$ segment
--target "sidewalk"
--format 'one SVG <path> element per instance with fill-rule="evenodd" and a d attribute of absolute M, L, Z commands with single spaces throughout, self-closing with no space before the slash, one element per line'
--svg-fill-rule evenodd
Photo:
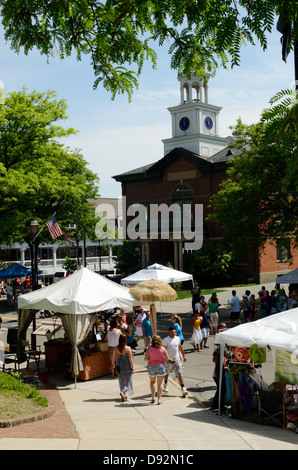
<path fill-rule="evenodd" d="M 164 397 L 161 405 L 151 404 L 148 375 L 145 368 L 137 366 L 133 377 L 134 387 L 134 394 L 129 401 L 121 403 L 117 379 L 103 378 L 86 382 L 70 383 L 59 387 L 59 393 L 77 432 L 77 437 L 59 438 L 59 428 L 51 438 L 35 437 L 2 438 L 5 431 L 1 432 L 0 445 L 1 450 L 116 450 L 172 451 L 211 450 L 298 450 L 298 434 L 270 426 L 262 426 L 215 415 L 201 406 L 191 395 L 183 399 L 179 387 L 172 380 L 169 384 L 169 393 Z M 55 415 L 42 422 L 46 425 L 55 419 Z M 33 423 L 36 426 L 37 430 L 41 423 Z M 22 424 L 24 430 L 28 425 Z"/>

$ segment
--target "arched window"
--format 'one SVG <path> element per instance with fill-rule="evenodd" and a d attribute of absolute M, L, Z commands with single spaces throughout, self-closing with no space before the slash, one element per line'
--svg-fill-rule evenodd
<path fill-rule="evenodd" d="M 173 195 L 173 202 L 176 202 L 183 201 L 187 200 L 192 202 L 193 198 L 193 191 L 190 185 L 186 184 L 187 183 L 182 183 L 175 188 Z"/>
<path fill-rule="evenodd" d="M 188 218 L 193 219 L 193 191 L 190 185 L 186 183 L 182 183 L 176 187 L 173 193 L 173 204 L 177 204 L 180 208 L 180 213 L 179 217 L 178 214 L 174 215 L 174 226 L 182 228 L 184 225 L 183 216 Z"/>

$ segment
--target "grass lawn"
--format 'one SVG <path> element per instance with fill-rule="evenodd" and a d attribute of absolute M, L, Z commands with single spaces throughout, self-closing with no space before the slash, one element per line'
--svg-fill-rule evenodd
<path fill-rule="evenodd" d="M 18 374 L 11 375 L 0 371 L 0 420 L 5 421 L 23 416 L 28 416 L 45 410 L 48 405 L 48 400 L 43 396 L 40 393 L 35 387 L 25 384 L 18 378 Z"/>
<path fill-rule="evenodd" d="M 192 297 L 191 291 L 190 290 L 184 291 L 179 291 L 178 289 L 177 294 L 177 300 L 179 300 Z M 202 297 L 203 296 L 210 295 L 214 292 L 219 293 L 219 292 L 223 292 L 226 290 L 214 289 L 208 289 L 204 290 L 204 288 L 201 292 Z"/>

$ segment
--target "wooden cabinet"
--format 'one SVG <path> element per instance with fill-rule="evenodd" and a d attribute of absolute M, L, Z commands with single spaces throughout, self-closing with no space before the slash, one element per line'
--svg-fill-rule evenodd
<path fill-rule="evenodd" d="M 82 380 L 88 380 L 110 374 L 111 372 L 111 363 L 110 358 L 108 352 L 98 352 L 89 355 L 89 356 L 82 357 L 83 367 L 84 365 L 84 370 L 80 372 L 78 378 Z"/>
<path fill-rule="evenodd" d="M 69 341 L 62 341 L 56 340 L 58 341 L 51 341 L 44 343 L 45 349 L 45 365 L 47 369 L 51 370 L 55 370 L 64 369 L 69 362 L 70 364 L 72 347 Z"/>

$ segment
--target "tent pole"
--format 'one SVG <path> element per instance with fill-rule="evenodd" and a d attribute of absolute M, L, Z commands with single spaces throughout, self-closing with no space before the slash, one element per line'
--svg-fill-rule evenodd
<path fill-rule="evenodd" d="M 219 381 L 218 398 L 218 416 L 220 416 L 221 410 L 221 395 L 222 385 L 223 367 L 224 348 L 224 345 L 220 344 L 220 355 L 219 362 L 220 360 L 219 368 L 220 366 L 219 373 Z"/>
<path fill-rule="evenodd" d="M 74 315 L 75 323 L 75 335 L 76 347 L 77 345 L 77 317 L 78 316 Z M 77 381 L 77 377 L 75 374 L 75 378 L 74 387 L 76 390 Z"/>

